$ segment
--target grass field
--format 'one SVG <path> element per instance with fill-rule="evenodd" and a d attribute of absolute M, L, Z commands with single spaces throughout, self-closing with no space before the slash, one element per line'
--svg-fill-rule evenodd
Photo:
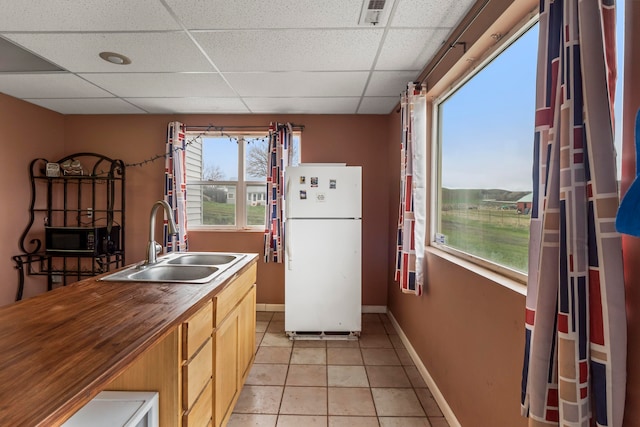
<path fill-rule="evenodd" d="M 520 215 L 510 210 L 466 209 L 464 210 L 451 210 L 442 212 L 441 233 L 445 235 L 445 241 L 448 246 L 512 268 L 526 273 L 528 262 L 529 221 L 529 216 Z"/>
<path fill-rule="evenodd" d="M 235 204 L 223 203 L 219 203 L 211 201 L 203 201 L 203 225 L 235 225 L 234 221 L 235 215 Z M 247 225 L 263 225 L 265 218 L 265 206 L 248 206 L 247 219 Z"/>

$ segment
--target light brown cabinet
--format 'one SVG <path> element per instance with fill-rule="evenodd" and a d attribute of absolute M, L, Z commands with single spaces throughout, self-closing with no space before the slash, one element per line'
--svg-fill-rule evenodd
<path fill-rule="evenodd" d="M 239 395 L 251 365 L 254 359 L 255 347 L 255 300 L 256 286 L 251 279 L 251 275 L 239 277 L 234 288 L 227 288 L 213 299 L 216 310 L 216 323 L 214 335 L 214 426 L 218 427 L 226 424 Z"/>
<path fill-rule="evenodd" d="M 214 371 L 215 377 L 214 426 L 220 426 L 236 397 L 239 392 L 238 387 L 238 322 L 237 311 L 233 310 L 226 319 L 215 331 L 215 348 Z"/>
<path fill-rule="evenodd" d="M 238 322 L 238 336 L 239 340 L 238 347 L 239 348 L 238 359 L 239 366 L 238 373 L 239 373 L 238 382 L 244 384 L 249 372 L 254 359 L 256 348 L 255 344 L 256 332 L 256 287 L 254 284 L 251 289 L 239 305 Z"/>
<path fill-rule="evenodd" d="M 104 389 L 111 390 L 156 390 L 160 392 L 160 427 L 222 426 L 226 425 L 254 359 L 255 349 L 256 263 L 234 279 L 195 313 L 158 343 L 143 353 L 120 375 Z"/>

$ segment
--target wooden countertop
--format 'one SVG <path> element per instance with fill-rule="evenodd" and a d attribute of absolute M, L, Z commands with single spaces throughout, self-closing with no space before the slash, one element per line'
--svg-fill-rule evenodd
<path fill-rule="evenodd" d="M 250 254 L 233 266 L 209 284 L 169 284 L 96 281 L 93 277 L 5 307 L 0 308 L 0 426 L 50 426 L 60 424 L 88 402 L 140 354 L 162 338 L 221 290 L 239 273 L 243 272 L 257 261 L 257 255 Z"/>

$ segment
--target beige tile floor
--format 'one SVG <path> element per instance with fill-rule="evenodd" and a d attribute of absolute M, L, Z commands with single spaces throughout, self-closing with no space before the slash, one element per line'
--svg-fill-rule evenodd
<path fill-rule="evenodd" d="M 258 426 L 263 427 L 370 427 L 450 427 L 388 318 L 385 314 L 362 314 L 362 334 L 359 340 L 291 341 L 284 335 L 284 313 L 257 312 L 256 359 L 229 421 L 228 427 Z"/>

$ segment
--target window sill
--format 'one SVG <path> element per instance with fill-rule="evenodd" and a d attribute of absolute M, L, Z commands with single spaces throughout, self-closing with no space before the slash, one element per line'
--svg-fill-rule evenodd
<path fill-rule="evenodd" d="M 527 289 L 526 285 L 518 281 L 495 272 L 466 260 L 460 258 L 454 255 L 432 246 L 427 246 L 424 252 L 426 252 L 455 264 L 462 268 L 487 279 L 499 285 L 525 296 L 527 293 Z"/>

